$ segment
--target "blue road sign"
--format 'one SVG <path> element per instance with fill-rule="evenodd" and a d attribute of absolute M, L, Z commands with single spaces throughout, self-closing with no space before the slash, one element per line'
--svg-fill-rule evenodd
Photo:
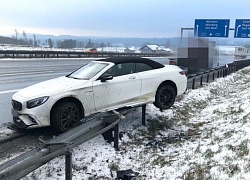
<path fill-rule="evenodd" d="M 250 38 L 250 19 L 236 19 L 235 26 L 234 37 L 237 38 Z"/>
<path fill-rule="evenodd" d="M 196 19 L 195 21 L 194 32 L 194 36 L 203 37 L 228 37 L 229 33 L 229 26 L 230 20 L 228 19 Z"/>

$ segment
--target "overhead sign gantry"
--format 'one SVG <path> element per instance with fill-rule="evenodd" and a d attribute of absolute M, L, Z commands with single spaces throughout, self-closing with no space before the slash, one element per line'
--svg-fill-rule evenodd
<path fill-rule="evenodd" d="M 236 19 L 235 25 L 234 38 L 250 38 L 250 19 Z"/>
<path fill-rule="evenodd" d="M 200 37 L 228 37 L 229 33 L 229 26 L 230 20 L 228 19 L 197 19 L 195 20 L 194 31 L 194 35 Z"/>

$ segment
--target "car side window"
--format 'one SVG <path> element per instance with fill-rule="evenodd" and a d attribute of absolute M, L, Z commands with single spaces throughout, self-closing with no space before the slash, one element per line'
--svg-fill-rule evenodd
<path fill-rule="evenodd" d="M 109 69 L 105 74 L 110 74 L 114 76 L 112 77 L 114 77 L 130 74 L 135 73 L 135 63 L 120 63 L 122 64 L 117 64 Z"/>
<path fill-rule="evenodd" d="M 153 70 L 153 68 L 147 64 L 143 63 L 136 63 L 136 71 L 137 73 L 140 72 L 151 70 Z"/>

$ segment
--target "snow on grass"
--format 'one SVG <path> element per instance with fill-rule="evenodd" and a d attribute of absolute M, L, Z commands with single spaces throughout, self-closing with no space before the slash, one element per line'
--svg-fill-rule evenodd
<path fill-rule="evenodd" d="M 120 151 L 115 151 L 112 144 L 107 143 L 101 135 L 73 149 L 73 179 L 116 179 L 116 170 L 122 170 L 131 169 L 136 172 L 140 173 L 137 179 L 148 179 L 152 180 L 167 179 L 249 179 L 250 175 L 250 163 L 249 159 L 250 139 L 250 124 L 249 120 L 250 116 L 250 68 L 246 68 L 225 78 L 218 79 L 214 82 L 202 88 L 191 90 L 186 94 L 171 109 L 161 112 L 152 105 L 147 105 L 147 127 L 141 126 L 141 113 L 140 109 L 127 114 L 125 119 L 120 123 L 120 131 L 123 136 L 119 143 Z M 64 157 L 58 157 L 30 174 L 22 179 L 65 179 L 64 171 L 65 163 Z M 177 140 L 173 138 L 177 136 Z"/>

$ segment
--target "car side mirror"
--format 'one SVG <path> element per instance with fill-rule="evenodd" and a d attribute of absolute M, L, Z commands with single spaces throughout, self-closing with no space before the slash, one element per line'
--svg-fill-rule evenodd
<path fill-rule="evenodd" d="M 101 76 L 101 82 L 104 82 L 108 80 L 112 80 L 113 78 L 114 77 L 110 74 L 105 74 Z"/>

